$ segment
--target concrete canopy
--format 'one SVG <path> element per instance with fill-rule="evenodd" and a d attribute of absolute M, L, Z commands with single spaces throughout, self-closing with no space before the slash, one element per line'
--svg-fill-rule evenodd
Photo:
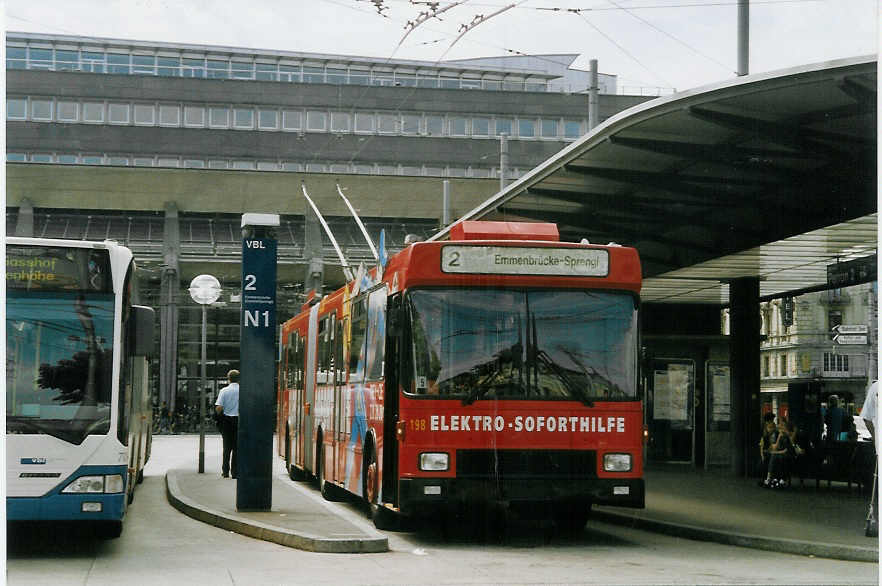
<path fill-rule="evenodd" d="M 874 56 L 836 61 L 744 77 L 650 101 L 616 115 L 462 217 L 468 219 L 545 221 L 557 223 L 564 241 L 614 242 L 639 249 L 645 279 L 642 298 L 648 302 L 726 304 L 729 299 L 728 282 L 741 277 L 759 277 L 762 298 L 826 284 L 826 265 L 873 254 L 877 246 L 877 61 Z M 447 238 L 449 227 L 432 238 Z"/>

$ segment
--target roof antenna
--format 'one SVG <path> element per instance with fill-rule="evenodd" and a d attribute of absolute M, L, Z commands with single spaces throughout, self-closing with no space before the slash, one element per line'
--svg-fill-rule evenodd
<path fill-rule="evenodd" d="M 343 271 L 347 281 L 353 281 L 353 276 L 352 271 L 327 223 L 315 204 L 308 194 L 304 182 L 301 183 L 302 193 L 308 202 L 316 215 L 329 238 L 340 260 Z"/>

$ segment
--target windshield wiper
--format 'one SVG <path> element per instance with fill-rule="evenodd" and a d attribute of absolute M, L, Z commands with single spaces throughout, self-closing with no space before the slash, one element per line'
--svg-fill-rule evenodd
<path fill-rule="evenodd" d="M 586 368 L 573 354 L 571 351 L 561 348 L 561 350 L 567 354 L 576 366 L 581 370 L 593 387 L 599 383 L 595 382 L 598 381 L 605 384 L 609 391 L 617 393 L 623 397 L 627 397 L 629 395 L 616 384 L 599 373 L 594 367 L 590 366 Z"/>
<path fill-rule="evenodd" d="M 469 394 L 462 401 L 462 405 L 469 405 L 473 403 L 487 392 L 496 378 L 502 373 L 504 363 L 510 363 L 520 369 L 522 360 L 521 358 L 522 344 L 519 342 L 512 346 L 497 353 L 490 361 L 474 368 L 477 372 L 482 367 L 490 367 L 492 364 L 492 368 L 485 378 L 477 383 Z M 526 387 L 520 378 L 504 382 L 508 384 L 516 384 L 524 390 Z"/>
<path fill-rule="evenodd" d="M 594 407 L 593 402 L 579 385 L 572 382 L 566 374 L 564 370 L 550 358 L 544 350 L 539 350 L 534 352 L 534 356 L 540 361 L 559 378 L 573 395 L 579 398 L 582 403 L 588 407 Z"/>

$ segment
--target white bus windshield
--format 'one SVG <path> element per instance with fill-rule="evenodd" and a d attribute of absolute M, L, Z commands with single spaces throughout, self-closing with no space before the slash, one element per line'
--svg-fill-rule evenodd
<path fill-rule="evenodd" d="M 47 434 L 78 445 L 90 434 L 107 434 L 110 427 L 112 387 L 112 355 L 114 296 L 109 293 L 53 292 L 26 292 L 9 289 L 7 293 L 6 333 L 7 361 L 6 420 L 7 434 Z"/>
<path fill-rule="evenodd" d="M 590 405 L 594 401 L 635 400 L 637 384 L 637 313 L 634 297 L 627 293 L 569 290 L 426 289 L 409 292 L 413 347 L 413 382 L 410 388 L 416 394 L 460 398 L 467 403 L 484 399 L 578 400 Z"/>

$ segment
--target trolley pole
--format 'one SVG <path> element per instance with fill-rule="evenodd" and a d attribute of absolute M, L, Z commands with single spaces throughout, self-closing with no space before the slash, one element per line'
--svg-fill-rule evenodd
<path fill-rule="evenodd" d="M 238 511 L 267 511 L 271 509 L 272 496 L 273 432 L 273 410 L 275 402 L 274 378 L 276 326 L 277 245 L 276 230 L 280 223 L 278 214 L 245 213 L 242 217 L 242 287 L 240 325 L 240 390 L 237 453 L 237 476 L 236 505 Z"/>

